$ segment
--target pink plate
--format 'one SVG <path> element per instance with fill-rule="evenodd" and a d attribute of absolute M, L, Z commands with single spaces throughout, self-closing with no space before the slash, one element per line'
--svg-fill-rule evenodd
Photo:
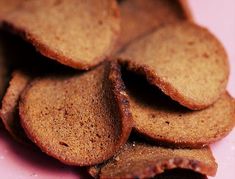
<path fill-rule="evenodd" d="M 80 169 L 68 167 L 49 157 L 39 152 L 27 149 L 27 148 L 13 141 L 4 130 L 0 129 L 0 178 L 12 179 L 39 178 L 47 179 L 62 178 L 70 179 L 79 178 L 89 178 L 84 169 Z M 195 19 L 199 23 L 204 26 L 209 28 L 223 43 L 228 53 L 230 61 L 231 69 L 230 79 L 228 87 L 229 92 L 235 97 L 235 25 L 235 0 L 229 0 L 224 1 L 218 0 L 189 0 Z M 212 149 L 219 166 L 217 174 L 213 179 L 230 179 L 235 178 L 235 129 L 228 136 L 221 141 L 212 145 Z"/>

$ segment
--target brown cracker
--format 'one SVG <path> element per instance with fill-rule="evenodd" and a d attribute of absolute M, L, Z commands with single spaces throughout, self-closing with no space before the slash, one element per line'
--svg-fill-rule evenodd
<path fill-rule="evenodd" d="M 78 73 L 68 75 L 64 74 L 61 76 L 57 75 L 35 80 L 26 90 L 21 99 L 20 106 L 20 111 L 21 123 L 29 138 L 45 152 L 64 163 L 70 165 L 77 165 L 82 166 L 100 163 L 113 156 L 116 151 L 125 143 L 128 138 L 132 127 L 132 123 L 130 114 L 127 110 L 129 105 L 125 94 L 122 90 L 121 85 L 110 81 L 109 78 L 116 78 L 114 74 L 110 73 L 109 68 L 112 68 L 107 64 L 103 64 L 88 72 L 80 74 Z"/>
<path fill-rule="evenodd" d="M 154 146 L 146 144 L 133 142 L 126 144 L 124 148 L 111 160 L 104 164 L 95 168 L 93 167 L 89 169 L 90 174 L 97 177 L 102 178 L 148 178 L 153 177 L 158 174 L 163 173 L 165 170 L 178 168 L 185 169 L 189 169 L 202 174 L 207 175 L 214 176 L 216 172 L 217 168 L 217 164 L 209 148 L 195 149 L 172 149 Z"/>
<path fill-rule="evenodd" d="M 135 126 L 134 125 L 135 130 L 154 141 L 164 144 L 180 147 L 198 148 L 207 145 L 223 138 L 233 129 L 235 122 L 235 104 L 233 99 L 227 92 L 221 95 L 221 97 L 211 106 L 203 110 L 197 111 L 193 111 L 186 108 L 173 101 L 154 86 L 149 85 L 147 81 L 142 77 L 128 73 L 124 73 L 124 77 L 130 102 L 130 110 L 132 113 Z"/>
<path fill-rule="evenodd" d="M 38 1 L 28 0 L 22 3 L 20 7 L 15 10 L 11 13 L 4 17 L 4 24 L 9 28 L 23 36 L 28 41 L 32 43 L 38 51 L 44 55 L 61 63 L 79 69 L 88 69 L 96 65 L 105 59 L 111 52 L 116 40 L 120 28 L 119 17 L 119 11 L 115 0 L 102 0 L 98 1 L 88 0 L 87 1 L 81 0 L 42 0 Z"/>
<path fill-rule="evenodd" d="M 143 35 L 151 30 L 160 26 L 165 23 L 174 22 L 185 20 L 191 20 L 192 18 L 186 1 L 176 0 L 124 0 L 120 2 L 121 26 L 121 30 L 120 37 L 118 41 L 118 47 L 116 51 L 120 50 L 121 48 L 131 41 L 142 35 Z"/>
<path fill-rule="evenodd" d="M 194 110 L 204 109 L 215 102 L 219 97 L 219 96 L 225 92 L 229 74 L 229 68 L 227 55 L 222 45 L 208 30 L 190 22 L 177 23 L 169 24 L 131 43 L 120 55 L 120 60 L 129 70 L 144 74 L 149 82 L 154 85 L 159 87 L 163 92 L 182 105 Z"/>
<path fill-rule="evenodd" d="M 19 99 L 21 94 L 26 87 L 30 80 L 30 77 L 22 72 L 18 71 L 15 71 L 12 76 L 12 78 L 9 83 L 9 86 L 4 97 L 2 101 L 2 106 L 0 112 L 0 116 L 6 129 L 11 135 L 13 138 L 22 143 L 25 143 L 27 140 L 24 132 L 20 124 L 18 105 Z"/>
<path fill-rule="evenodd" d="M 0 24 L 1 22 L 1 21 L 4 17 L 5 16 L 9 13 L 16 9 L 22 2 L 22 0 L 1 0 L 0 3 Z"/>

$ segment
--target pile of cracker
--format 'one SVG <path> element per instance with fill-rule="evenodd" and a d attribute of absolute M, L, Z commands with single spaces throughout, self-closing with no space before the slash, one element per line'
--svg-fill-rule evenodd
<path fill-rule="evenodd" d="M 0 0 L 0 19 L 1 23 L 0 38 L 0 94 L 2 101 L 0 115 L 6 130 L 19 142 L 34 148 L 38 147 L 43 152 L 67 165 L 76 166 L 86 166 L 90 175 L 97 178 L 206 178 L 216 174 L 217 164 L 208 145 L 222 139 L 233 129 L 235 122 L 235 101 L 226 90 L 229 74 L 229 67 L 227 55 L 222 45 L 211 32 L 195 23 L 185 0 L 96 0 L 26 0 Z"/>

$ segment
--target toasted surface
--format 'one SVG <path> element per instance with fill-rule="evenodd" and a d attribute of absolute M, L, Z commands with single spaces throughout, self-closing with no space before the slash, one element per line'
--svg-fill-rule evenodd
<path fill-rule="evenodd" d="M 49 60 L 38 53 L 35 50 L 31 45 L 17 36 L 5 31 L 1 29 L 0 30 L 0 98 L 1 100 L 3 96 L 6 89 L 11 78 L 11 75 L 13 71 L 17 70 L 28 73 L 32 76 L 36 76 L 63 70 L 66 68 L 70 70 L 71 71 L 69 68 L 54 62 L 54 61 Z"/>
<path fill-rule="evenodd" d="M 221 97 L 211 106 L 203 110 L 195 111 L 190 110 L 180 105 L 172 100 L 155 87 L 148 84 L 148 82 L 142 77 L 136 75 L 123 73 L 129 97 L 131 110 L 135 126 L 134 128 L 140 133 L 150 138 L 155 141 L 165 144 L 180 147 L 198 148 L 216 141 L 224 137 L 233 129 L 235 122 L 235 104 L 232 97 L 227 92 L 221 95 Z"/>
<path fill-rule="evenodd" d="M 178 0 L 183 9 L 186 16 L 189 21 L 194 21 L 194 19 L 191 9 L 190 5 L 188 1 L 189 0 Z"/>
<path fill-rule="evenodd" d="M 76 73 L 74 74 L 49 76 L 41 79 L 35 80 L 28 88 L 22 96 L 19 107 L 21 120 L 21 123 L 28 136 L 36 145 L 40 147 L 42 151 L 68 165 L 77 165 L 82 166 L 95 164 L 103 162 L 114 155 L 114 154 L 127 140 L 132 127 L 131 114 L 123 109 L 129 109 L 127 100 L 121 88 L 117 88 L 117 84 L 110 81 L 109 78 L 114 78 L 110 71 L 108 64 L 103 64 L 88 72 L 80 74 Z"/>
<path fill-rule="evenodd" d="M 86 1 L 82 0 L 43 0 L 39 1 L 29 0 L 23 2 L 15 11 L 9 14 L 3 19 L 6 25 L 20 34 L 34 45 L 38 51 L 39 51 L 44 55 L 58 61 L 63 64 L 80 69 L 88 69 L 104 60 L 105 57 L 110 54 L 120 29 L 119 12 L 115 0 L 108 0 L 94 1 L 90 0 Z"/>
<path fill-rule="evenodd" d="M 126 65 L 128 69 L 146 75 L 148 81 L 154 85 L 159 87 L 165 94 L 169 95 L 172 99 L 189 108 L 195 110 L 206 108 L 217 100 L 221 94 L 225 92 L 229 73 L 229 67 L 226 53 L 223 47 L 217 39 L 207 30 L 189 22 L 183 22 L 179 23 L 169 24 L 131 43 L 120 55 L 121 60 L 120 61 Z"/>
<path fill-rule="evenodd" d="M 176 22 L 181 20 L 185 20 L 189 18 L 186 13 L 187 12 L 184 7 L 179 0 L 147 0 L 149 1 L 143 0 L 124 0 L 120 2 L 121 25 L 121 31 L 119 41 L 119 49 L 125 45 L 129 42 L 142 35 L 150 31 L 154 28 L 158 27 L 164 23 L 172 22 Z"/>
<path fill-rule="evenodd" d="M 217 169 L 217 165 L 213 156 L 209 148 L 195 149 L 173 149 L 154 146 L 149 145 L 141 143 L 127 143 L 124 148 L 120 152 L 117 156 L 108 162 L 96 168 L 91 168 L 90 172 L 94 177 L 96 171 L 99 178 L 146 178 L 153 177 L 158 174 L 163 173 L 165 170 L 178 168 L 185 169 L 189 169 L 202 174 L 207 175 L 214 176 Z"/>
<path fill-rule="evenodd" d="M 0 22 L 4 16 L 8 13 L 12 11 L 19 6 L 22 2 L 22 0 L 1 0 L 0 3 Z"/>
<path fill-rule="evenodd" d="M 26 138 L 25 134 L 20 124 L 18 106 L 19 99 L 22 92 L 26 87 L 30 80 L 29 76 L 19 71 L 15 71 L 12 76 L 12 78 L 10 81 L 9 86 L 4 97 L 2 101 L 2 104 L 0 112 L 0 116 L 7 131 L 18 141 L 23 143 L 27 141 Z"/>

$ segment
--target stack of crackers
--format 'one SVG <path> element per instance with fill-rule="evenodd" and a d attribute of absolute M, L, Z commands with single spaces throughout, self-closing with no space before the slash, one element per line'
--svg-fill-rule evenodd
<path fill-rule="evenodd" d="M 233 129 L 235 121 L 235 101 L 226 90 L 229 74 L 229 65 L 226 53 L 222 45 L 212 33 L 194 22 L 186 1 L 182 0 L 123 0 L 119 1 L 111 0 L 36 0 L 0 0 L 0 19 L 1 23 L 0 40 L 0 94 L 2 101 L 0 116 L 7 131 L 18 141 L 33 148 L 37 147 L 50 156 L 67 165 L 76 166 L 86 166 L 90 175 L 97 178 L 203 178 L 216 175 L 217 165 L 208 144 L 222 139 Z"/>

